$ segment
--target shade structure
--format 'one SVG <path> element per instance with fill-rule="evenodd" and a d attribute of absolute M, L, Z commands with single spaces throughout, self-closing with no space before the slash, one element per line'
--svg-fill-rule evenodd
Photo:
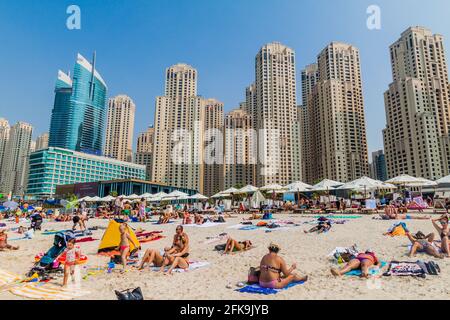
<path fill-rule="evenodd" d="M 78 200 L 78 202 L 83 202 L 81 201 L 90 202 L 92 199 L 92 197 L 87 196 L 85 197 L 84 197 Z"/>
<path fill-rule="evenodd" d="M 196 194 L 192 196 L 189 196 L 189 199 L 194 200 L 208 200 L 209 198 L 199 193 Z"/>
<path fill-rule="evenodd" d="M 343 185 L 344 183 L 327 179 L 325 179 L 320 182 L 316 184 L 312 187 L 313 189 L 313 191 L 327 191 L 336 189 L 338 187 Z"/>
<path fill-rule="evenodd" d="M 216 199 L 217 199 L 229 197 L 232 195 L 228 193 L 224 193 L 220 192 L 216 194 L 210 197 Z"/>
<path fill-rule="evenodd" d="M 141 195 L 138 197 L 141 198 L 147 199 L 153 197 L 153 195 L 149 193 L 145 193 Z"/>
<path fill-rule="evenodd" d="M 242 194 L 253 193 L 259 190 L 258 189 L 258 188 L 251 185 L 248 185 L 240 189 L 235 193 L 240 194 Z"/>
<path fill-rule="evenodd" d="M 408 186 L 412 187 L 415 186 L 431 186 L 436 185 L 438 184 L 430 180 L 423 178 L 414 177 L 409 175 L 401 175 L 394 178 L 387 180 L 386 183 L 391 183 L 389 184 Z"/>
<path fill-rule="evenodd" d="M 287 188 L 282 186 L 278 184 L 270 184 L 265 186 L 264 186 L 259 189 L 260 191 L 273 192 L 279 191 L 282 190 L 287 190 Z"/>
<path fill-rule="evenodd" d="M 394 185 L 377 180 L 367 177 L 364 177 L 366 176 L 360 178 L 347 183 L 336 189 L 342 190 L 346 190 L 367 191 L 373 191 L 379 189 L 396 189 L 395 185 Z"/>
<path fill-rule="evenodd" d="M 85 201 L 88 202 L 98 202 L 102 201 L 100 197 L 96 196 L 92 198 L 91 197 L 90 201 Z"/>
<path fill-rule="evenodd" d="M 165 197 L 170 198 L 175 198 L 184 197 L 188 197 L 189 195 L 183 192 L 176 190 L 172 192 L 166 195 L 168 196 Z"/>
<path fill-rule="evenodd" d="M 230 188 L 219 193 L 222 194 L 230 194 L 237 193 L 239 190 L 233 187 L 231 188 Z"/>
<path fill-rule="evenodd" d="M 132 194 L 128 196 L 125 197 L 128 199 L 134 200 L 135 199 L 139 199 L 140 197 L 140 196 L 136 194 Z"/>
<path fill-rule="evenodd" d="M 105 202 L 109 202 L 115 200 L 115 198 L 113 196 L 109 195 L 108 196 L 101 198 L 100 201 Z"/>
<path fill-rule="evenodd" d="M 306 192 L 311 191 L 313 187 L 312 186 L 307 184 L 300 181 L 297 181 L 286 186 L 287 191 L 288 193 L 301 192 Z"/>
<path fill-rule="evenodd" d="M 8 201 L 4 203 L 3 202 L 3 206 L 7 209 L 11 210 L 15 210 L 18 206 L 18 203 L 13 201 Z"/>
<path fill-rule="evenodd" d="M 167 194 L 163 192 L 159 192 L 159 193 L 153 195 L 149 200 L 151 202 L 158 202 L 163 200 L 163 198 L 167 196 Z"/>
<path fill-rule="evenodd" d="M 440 179 L 436 180 L 436 182 L 438 185 L 445 184 L 450 184 L 450 175 L 445 177 L 444 177 Z"/>

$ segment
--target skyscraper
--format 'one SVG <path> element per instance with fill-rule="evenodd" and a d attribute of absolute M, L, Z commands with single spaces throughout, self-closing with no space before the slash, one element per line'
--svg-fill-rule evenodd
<path fill-rule="evenodd" d="M 386 115 L 386 126 L 383 135 L 388 175 L 391 178 L 401 174 L 407 174 L 434 180 L 449 174 L 450 158 L 449 128 L 450 124 L 449 80 L 442 35 L 433 35 L 431 31 L 422 27 L 411 27 L 402 33 L 400 39 L 390 46 L 390 54 L 392 67 L 393 81 L 384 95 Z"/>
<path fill-rule="evenodd" d="M 388 179 L 387 174 L 387 170 L 385 157 L 384 152 L 383 150 L 377 150 L 379 151 L 372 152 L 372 159 L 371 168 L 372 178 L 377 179 L 375 180 L 385 181 Z"/>
<path fill-rule="evenodd" d="M 9 123 L 6 119 L 2 118 L 0 118 L 0 173 L 2 172 L 2 168 L 4 159 L 6 145 L 9 139 L 9 135 L 10 129 Z M 0 183 L 1 181 L 1 176 L 0 178 Z"/>
<path fill-rule="evenodd" d="M 202 98 L 197 96 L 197 71 L 192 67 L 186 64 L 177 64 L 166 69 L 165 96 L 157 97 L 156 102 L 155 125 L 155 138 L 152 176 L 153 180 L 175 186 L 193 189 L 203 192 L 204 175 L 203 166 L 203 138 L 205 110 L 202 102 Z"/>
<path fill-rule="evenodd" d="M 368 157 L 365 120 L 360 65 L 360 59 L 359 50 L 353 46 L 344 43 L 332 42 L 318 55 L 317 71 L 319 75 L 311 89 L 311 79 L 303 78 L 308 83 L 303 83 L 304 93 L 306 100 L 307 128 L 308 132 L 306 138 L 308 142 L 303 161 L 307 165 L 305 181 L 312 183 L 325 178 L 345 182 L 368 175 Z M 312 70 L 312 79 L 316 71 Z"/>
<path fill-rule="evenodd" d="M 47 133 L 43 133 L 45 134 L 41 134 L 36 140 L 36 142 L 35 149 L 36 151 L 48 148 L 49 138 L 49 134 Z"/>
<path fill-rule="evenodd" d="M 228 113 L 225 117 L 224 152 L 225 156 L 224 167 L 224 189 L 238 186 L 255 185 L 256 183 L 257 144 L 256 133 L 253 128 L 253 123 L 251 115 L 247 113 L 244 109 L 240 108 Z"/>
<path fill-rule="evenodd" d="M 89 153 L 98 155 L 102 153 L 106 115 L 106 97 L 107 87 L 104 81 L 95 68 L 95 53 L 92 64 L 82 56 L 78 54 L 72 78 L 68 75 L 61 71 L 58 72 L 58 77 L 55 89 L 55 96 L 54 107 L 52 113 L 50 129 L 49 146 L 57 147 Z"/>
<path fill-rule="evenodd" d="M 242 104 L 241 109 L 242 109 L 251 117 L 252 123 L 252 128 L 255 129 L 257 128 L 257 118 L 258 120 L 257 111 L 257 104 L 256 87 L 255 82 L 248 87 L 246 89 L 246 100 L 244 104 Z"/>
<path fill-rule="evenodd" d="M 204 99 L 203 103 L 205 110 L 204 128 L 205 130 L 205 146 L 204 183 L 204 195 L 211 196 L 223 190 L 224 181 L 223 172 L 223 126 L 224 120 L 223 103 L 214 99 Z"/>
<path fill-rule="evenodd" d="M 137 149 L 135 155 L 135 164 L 146 165 L 146 179 L 150 181 L 152 180 L 152 168 L 154 141 L 154 129 L 151 125 L 146 131 L 139 134 L 137 141 Z"/>
<path fill-rule="evenodd" d="M 256 97 L 256 128 L 258 132 L 258 152 L 259 158 L 257 170 L 257 182 L 258 186 L 275 183 L 285 185 L 293 182 L 296 163 L 296 148 L 294 144 L 298 143 L 298 131 L 296 130 L 297 116 L 296 89 L 295 51 L 279 43 L 275 42 L 264 45 L 257 54 L 255 60 L 255 67 L 256 79 L 255 83 Z"/>
<path fill-rule="evenodd" d="M 132 149 L 135 113 L 135 105 L 132 99 L 125 95 L 120 95 L 109 100 L 109 104 L 107 120 L 106 136 L 105 149 L 104 153 L 106 157 L 110 157 L 122 161 L 132 162 L 133 156 Z"/>
<path fill-rule="evenodd" d="M 19 122 L 11 127 L 9 139 L 6 145 L 4 153 L 4 159 L 2 167 L 0 189 L 3 192 L 7 193 L 11 191 L 14 194 L 20 195 L 25 192 L 27 175 L 25 175 L 27 163 L 30 153 L 30 147 L 33 128 L 30 124 L 23 122 Z"/>

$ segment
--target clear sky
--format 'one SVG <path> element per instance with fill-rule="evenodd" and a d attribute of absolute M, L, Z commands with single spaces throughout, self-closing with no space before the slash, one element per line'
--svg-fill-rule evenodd
<path fill-rule="evenodd" d="M 277 40 L 295 49 L 297 58 L 297 79 L 300 90 L 300 71 L 306 65 L 315 61 L 318 53 L 331 41 L 343 41 L 357 46 L 361 52 L 365 104 L 369 152 L 382 148 L 382 130 L 385 125 L 383 94 L 392 79 L 388 52 L 388 48 L 408 26 L 422 25 L 450 39 L 450 1 L 446 0 L 297 0 L 58 0 L 1 0 L 0 8 L 0 117 L 5 117 L 12 123 L 21 120 L 31 123 L 35 128 L 34 136 L 48 131 L 54 96 L 53 90 L 58 69 L 72 71 L 78 51 L 90 60 L 93 51 L 97 50 L 97 68 L 107 83 L 110 97 L 123 93 L 132 97 L 137 106 L 135 135 L 153 123 L 155 97 L 164 93 L 164 68 L 179 62 L 185 62 L 197 68 L 199 75 L 198 91 L 200 95 L 223 101 L 227 112 L 244 100 L 245 89 L 254 79 L 254 57 L 263 44 Z M 67 7 L 76 3 L 81 9 L 81 30 L 66 29 Z M 381 30 L 368 30 L 366 8 L 373 4 L 381 7 Z M 450 51 L 450 40 L 446 40 L 447 56 Z M 298 89 L 298 103 L 301 104 L 301 93 Z"/>

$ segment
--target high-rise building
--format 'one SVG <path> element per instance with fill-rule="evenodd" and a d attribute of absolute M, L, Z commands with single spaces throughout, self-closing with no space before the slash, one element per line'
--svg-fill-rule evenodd
<path fill-rule="evenodd" d="M 257 125 L 256 121 L 257 121 L 258 118 L 257 113 L 257 104 L 256 87 L 255 82 L 248 87 L 246 89 L 246 101 L 239 107 L 243 110 L 249 115 L 251 116 L 253 129 L 256 129 Z"/>
<path fill-rule="evenodd" d="M 368 157 L 365 120 L 362 87 L 359 50 L 355 46 L 337 42 L 331 42 L 318 56 L 317 71 L 313 68 L 311 77 L 301 77 L 309 83 L 303 84 L 306 99 L 307 129 L 308 133 L 304 139 L 308 141 L 303 161 L 307 165 L 305 181 L 312 183 L 325 178 L 345 182 L 368 175 Z M 315 83 L 311 90 L 311 82 Z M 313 80 L 315 74 L 319 77 Z"/>
<path fill-rule="evenodd" d="M 433 35 L 431 31 L 422 27 L 411 27 L 402 33 L 400 39 L 390 46 L 390 53 L 393 77 L 393 81 L 384 95 L 386 116 L 386 127 L 383 134 L 388 176 L 390 178 L 403 174 L 407 174 L 434 180 L 449 174 L 450 160 L 450 145 L 449 140 L 450 120 L 449 83 L 443 36 L 439 35 Z"/>
<path fill-rule="evenodd" d="M 23 195 L 26 190 L 26 183 L 27 175 L 25 174 L 28 158 L 30 154 L 30 147 L 33 128 L 30 124 L 23 122 L 18 122 L 10 128 L 9 139 L 6 145 L 4 153 L 4 159 L 2 167 L 0 189 L 1 191 L 6 193 L 11 192 L 17 195 Z"/>
<path fill-rule="evenodd" d="M 140 165 L 100 156 L 78 152 L 72 150 L 51 147 L 37 151 L 30 155 L 29 174 L 27 193 L 31 195 L 42 197 L 51 197 L 55 195 L 57 185 L 63 185 L 87 182 L 95 182 L 112 180 L 117 179 L 134 179 L 145 180 L 145 166 Z"/>
<path fill-rule="evenodd" d="M 205 110 L 204 128 L 205 130 L 205 142 L 204 146 L 205 150 L 204 179 L 204 195 L 211 196 L 223 190 L 224 183 L 223 170 L 223 128 L 224 120 L 223 103 L 214 99 L 204 99 L 203 103 Z"/>
<path fill-rule="evenodd" d="M 6 145 L 9 139 L 10 126 L 8 121 L 4 118 L 0 118 L 0 174 L 2 171 L 2 169 L 5 152 Z M 1 176 L 0 178 L 0 183 L 1 181 Z"/>
<path fill-rule="evenodd" d="M 225 121 L 224 128 L 225 132 L 224 137 L 224 153 L 225 157 L 224 166 L 224 189 L 235 187 L 250 185 L 256 185 L 257 144 L 256 132 L 253 127 L 252 116 L 241 108 L 239 108 L 228 113 L 225 117 Z"/>
<path fill-rule="evenodd" d="M 150 181 L 152 180 L 152 160 L 154 144 L 154 129 L 151 125 L 146 131 L 139 134 L 137 141 L 137 149 L 135 155 L 135 164 L 146 165 L 146 179 Z"/>
<path fill-rule="evenodd" d="M 125 95 L 120 95 L 109 100 L 109 104 L 107 120 L 106 137 L 104 155 L 108 157 L 123 161 L 132 162 L 133 156 L 132 148 L 135 116 L 135 105 L 132 99 Z"/>
<path fill-rule="evenodd" d="M 52 113 L 49 137 L 49 146 L 62 148 L 100 155 L 101 154 L 104 140 L 104 135 L 106 115 L 106 97 L 107 87 L 104 81 L 95 68 L 95 53 L 92 64 L 82 56 L 78 54 L 72 78 L 62 71 L 58 71 L 58 79 L 55 88 L 55 97 L 54 106 Z"/>
<path fill-rule="evenodd" d="M 37 137 L 36 141 L 35 150 L 40 150 L 48 148 L 49 139 L 49 135 L 48 133 L 44 133 Z"/>
<path fill-rule="evenodd" d="M 297 120 L 295 53 L 292 49 L 279 43 L 275 42 L 264 45 L 257 54 L 255 60 L 255 67 L 256 79 L 255 83 L 256 97 L 256 128 L 258 132 L 258 151 L 259 159 L 257 169 L 257 182 L 259 186 L 276 183 L 283 185 L 293 182 L 297 177 L 293 176 L 293 172 L 299 172 L 294 167 L 298 165 L 295 144 L 299 143 L 298 139 Z"/>
<path fill-rule="evenodd" d="M 203 98 L 197 96 L 197 71 L 192 67 L 186 64 L 177 64 L 166 69 L 165 96 L 157 97 L 156 101 L 154 153 L 152 175 L 153 180 L 175 186 L 193 189 L 203 192 L 204 187 L 203 152 L 203 141 L 205 109 L 202 102 Z"/>
<path fill-rule="evenodd" d="M 370 166 L 371 176 L 374 179 L 382 181 L 386 181 L 388 179 L 387 174 L 387 170 L 385 157 L 384 152 L 383 150 L 377 150 L 379 151 L 372 152 L 372 162 Z"/>

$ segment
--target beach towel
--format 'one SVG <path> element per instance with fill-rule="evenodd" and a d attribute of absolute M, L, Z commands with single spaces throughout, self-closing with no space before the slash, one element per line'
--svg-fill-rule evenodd
<path fill-rule="evenodd" d="M 377 268 L 377 267 L 369 269 L 369 275 L 377 275 L 381 272 L 382 268 L 384 268 L 387 264 L 386 262 L 382 261 L 381 263 L 381 267 Z M 361 270 L 353 270 L 348 272 L 344 275 L 349 276 L 361 276 Z"/>
<path fill-rule="evenodd" d="M 204 242 L 203 240 L 203 244 L 210 244 L 220 242 L 226 240 L 228 240 L 229 236 L 228 234 L 224 233 L 223 233 L 219 235 L 214 237 L 208 237 Z"/>
<path fill-rule="evenodd" d="M 216 227 L 222 225 L 223 225 L 223 223 L 209 222 L 209 221 L 199 225 L 195 224 L 183 225 L 186 227 L 192 227 L 203 228 Z"/>
<path fill-rule="evenodd" d="M 79 243 L 90 242 L 98 240 L 99 239 L 97 239 L 90 237 L 86 237 L 84 238 L 76 239 L 76 243 Z"/>
<path fill-rule="evenodd" d="M 397 223 L 392 226 L 385 235 L 388 235 L 392 237 L 399 236 L 405 236 L 408 231 L 406 224 L 403 222 L 399 222 L 401 223 Z"/>
<path fill-rule="evenodd" d="M 11 293 L 21 297 L 33 299 L 44 300 L 69 300 L 81 297 L 90 293 L 88 291 L 80 289 L 68 289 L 58 286 L 46 283 L 28 283 L 22 286 L 14 287 L 9 290 Z"/>
<path fill-rule="evenodd" d="M 342 215 L 327 215 L 326 218 L 329 219 L 357 219 L 362 218 L 362 216 Z M 313 218 L 319 219 L 320 218 L 324 216 L 314 216 Z"/>
<path fill-rule="evenodd" d="M 6 285 L 22 280 L 22 279 L 23 278 L 18 275 L 7 271 L 1 270 L 0 271 L 0 288 L 5 285 Z"/>
<path fill-rule="evenodd" d="M 174 272 L 181 273 L 189 271 L 192 271 L 203 268 L 209 265 L 211 263 L 204 261 L 190 261 L 189 268 L 186 270 L 177 268 L 172 271 Z M 160 271 L 160 267 L 155 267 L 153 266 L 149 268 L 153 271 Z M 170 266 L 166 266 L 165 270 L 163 271 L 167 272 L 169 270 Z"/>
<path fill-rule="evenodd" d="M 264 288 L 257 284 L 248 285 L 242 288 L 238 289 L 235 290 L 242 293 L 260 294 L 269 295 L 276 294 L 280 292 L 291 288 L 295 286 L 300 285 L 306 283 L 303 281 L 299 281 L 301 282 L 295 282 L 291 283 L 284 288 L 280 289 Z"/>
<path fill-rule="evenodd" d="M 383 274 L 386 276 L 409 276 L 420 277 L 425 278 L 427 274 L 430 275 L 438 275 L 440 272 L 440 268 L 437 264 L 432 261 L 428 262 L 423 261 L 419 260 L 415 262 L 403 261 L 404 262 L 392 261 L 389 265 L 389 270 Z"/>

